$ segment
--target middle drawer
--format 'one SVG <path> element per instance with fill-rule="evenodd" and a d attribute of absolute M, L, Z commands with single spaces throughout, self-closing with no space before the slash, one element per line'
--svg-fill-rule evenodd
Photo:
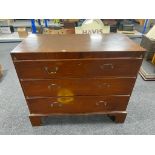
<path fill-rule="evenodd" d="M 60 79 L 44 80 L 21 80 L 22 87 L 25 95 L 27 97 L 32 97 L 36 96 L 41 97 L 60 96 L 68 96 L 87 95 L 106 95 L 111 94 L 120 95 L 124 94 L 125 95 L 130 95 L 132 89 L 135 82 L 135 78 L 121 78 L 117 77 L 119 78 L 81 78 Z"/>

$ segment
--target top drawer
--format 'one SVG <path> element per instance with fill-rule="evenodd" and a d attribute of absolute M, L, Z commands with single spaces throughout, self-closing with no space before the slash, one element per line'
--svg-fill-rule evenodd
<path fill-rule="evenodd" d="M 14 61 L 19 60 L 42 60 L 59 59 L 82 59 L 93 58 L 91 59 L 100 58 L 143 58 L 144 56 L 144 52 L 142 51 L 131 51 L 133 52 L 125 51 L 121 52 L 117 51 L 105 52 L 106 51 L 99 52 L 95 51 L 93 52 L 44 52 L 28 53 L 29 52 L 21 53 L 11 53 L 12 58 Z"/>
<path fill-rule="evenodd" d="M 142 61 L 142 59 L 138 58 L 136 59 L 94 59 L 96 60 L 88 59 L 73 59 L 55 60 L 51 60 L 43 61 L 39 60 L 33 61 L 16 61 L 14 62 L 19 78 L 24 79 L 43 79 L 41 78 L 48 79 L 53 78 L 74 77 L 88 77 L 117 76 L 123 76 L 121 77 L 128 76 L 135 77 L 138 71 Z"/>

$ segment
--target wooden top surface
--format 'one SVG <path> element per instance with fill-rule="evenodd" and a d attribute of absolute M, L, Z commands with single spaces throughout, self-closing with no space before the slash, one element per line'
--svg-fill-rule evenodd
<path fill-rule="evenodd" d="M 22 41 L 12 52 L 13 53 L 19 53 L 48 52 L 87 52 L 110 51 L 114 52 L 115 51 L 145 51 L 145 49 L 144 49 L 124 35 L 122 34 L 103 34 L 105 35 L 99 34 L 88 35 L 84 34 L 79 34 L 59 35 L 36 35 L 34 34 Z"/>

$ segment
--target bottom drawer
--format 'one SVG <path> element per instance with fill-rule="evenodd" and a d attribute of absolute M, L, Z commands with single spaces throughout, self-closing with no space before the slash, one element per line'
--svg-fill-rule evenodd
<path fill-rule="evenodd" d="M 77 113 L 89 113 L 94 112 L 113 111 L 122 111 L 126 110 L 127 105 L 129 100 L 129 96 L 128 95 L 125 95 L 121 96 L 84 96 L 64 97 L 59 97 L 39 98 L 27 99 L 27 103 L 31 114 L 43 114 L 62 113 L 68 113 L 72 114 Z"/>

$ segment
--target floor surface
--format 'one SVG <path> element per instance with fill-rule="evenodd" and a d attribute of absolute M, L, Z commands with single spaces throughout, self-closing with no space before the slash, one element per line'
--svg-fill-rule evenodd
<path fill-rule="evenodd" d="M 139 75 L 137 80 L 127 109 L 128 113 L 126 120 L 124 124 L 116 124 L 109 119 L 108 117 L 104 116 L 95 116 L 61 117 L 51 117 L 44 119 L 45 126 L 37 127 L 32 127 L 29 120 L 28 115 L 29 114 L 28 109 L 22 92 L 10 55 L 10 51 L 19 43 L 0 43 L 0 62 L 3 66 L 5 71 L 4 77 L 0 81 L 0 135 L 9 134 L 19 135 L 35 134 L 42 134 L 46 135 L 50 134 L 55 135 L 59 135 L 57 134 L 63 135 L 70 134 L 68 135 L 79 134 L 93 135 L 92 134 L 108 135 L 139 134 L 137 135 L 144 134 L 155 134 L 155 81 L 144 81 Z"/>

